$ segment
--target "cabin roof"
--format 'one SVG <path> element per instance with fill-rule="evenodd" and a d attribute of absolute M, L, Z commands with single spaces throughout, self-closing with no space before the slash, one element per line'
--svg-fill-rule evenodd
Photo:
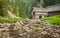
<path fill-rule="evenodd" d="M 60 4 L 55 4 L 57 5 L 47 6 L 46 8 L 48 12 L 56 11 L 60 11 Z"/>
<path fill-rule="evenodd" d="M 48 6 L 45 8 L 33 7 L 33 10 L 36 11 L 40 11 L 51 12 L 56 11 L 60 11 L 60 4 L 55 4 L 57 5 Z"/>
<path fill-rule="evenodd" d="M 47 12 L 47 10 L 45 8 L 33 7 L 33 10 L 37 12 L 37 11 L 42 12 Z"/>

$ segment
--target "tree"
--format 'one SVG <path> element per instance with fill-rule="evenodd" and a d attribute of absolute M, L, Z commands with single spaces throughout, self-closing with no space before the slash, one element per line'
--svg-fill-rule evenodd
<path fill-rule="evenodd" d="M 60 4 L 60 0 L 44 0 L 45 7 L 46 6 L 55 5 L 56 4 Z"/>
<path fill-rule="evenodd" d="M 0 9 L 1 7 L 0 11 L 0 15 L 3 16 L 7 16 L 7 11 L 5 10 L 10 10 L 11 12 L 11 14 L 17 14 L 17 12 L 16 11 L 18 6 L 15 5 L 17 5 L 15 1 L 14 3 L 15 0 L 0 0 L 0 7 L 1 5 Z M 15 9 L 15 13 L 14 10 L 14 8 Z M 15 8 L 15 7 L 16 7 L 17 8 Z"/>

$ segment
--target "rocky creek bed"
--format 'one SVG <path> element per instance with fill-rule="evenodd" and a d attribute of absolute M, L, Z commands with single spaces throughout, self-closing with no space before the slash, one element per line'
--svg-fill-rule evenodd
<path fill-rule="evenodd" d="M 49 24 L 49 23 L 38 20 L 30 19 L 26 19 L 28 20 L 19 21 L 21 22 L 11 23 L 7 23 L 1 24 L 0 22 L 0 38 L 60 38 L 60 26 L 54 26 Z"/>

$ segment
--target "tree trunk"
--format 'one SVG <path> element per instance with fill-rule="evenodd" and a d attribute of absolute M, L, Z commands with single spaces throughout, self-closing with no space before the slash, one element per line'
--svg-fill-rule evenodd
<path fill-rule="evenodd" d="M 15 14 L 14 16 L 13 13 L 9 10 L 5 10 L 7 11 L 7 15 L 11 18 L 16 18 Z"/>

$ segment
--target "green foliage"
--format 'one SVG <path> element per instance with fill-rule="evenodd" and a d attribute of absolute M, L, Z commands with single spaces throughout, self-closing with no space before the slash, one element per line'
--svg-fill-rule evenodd
<path fill-rule="evenodd" d="M 22 18 L 0 18 L 0 23 L 10 23 L 20 21 L 24 19 Z"/>
<path fill-rule="evenodd" d="M 44 0 L 44 4 L 47 6 L 53 5 L 56 4 L 60 4 L 60 0 Z"/>
<path fill-rule="evenodd" d="M 5 12 L 4 8 L 4 4 L 1 0 L 0 2 L 0 16 L 5 16 L 6 15 Z"/>
<path fill-rule="evenodd" d="M 20 16 L 25 15 L 24 17 L 26 16 L 29 17 L 31 16 L 32 8 L 35 3 L 36 5 L 37 0 L 20 0 L 19 4 L 20 4 L 19 8 L 20 6 Z M 22 10 L 23 9 L 25 10 Z M 25 11 L 25 14 L 24 13 Z"/>
<path fill-rule="evenodd" d="M 5 11 L 3 11 L 3 13 L 2 13 L 2 10 L 0 15 L 6 16 L 4 15 L 6 12 L 5 11 L 6 11 L 6 9 L 8 9 L 11 10 L 12 13 L 15 14 L 16 16 L 19 16 L 24 18 L 29 17 L 31 16 L 31 12 L 32 12 L 32 7 L 36 3 L 37 0 L 0 0 L 2 3 L 1 3 L 1 6 L 4 6 L 4 8 L 1 7 L 2 9 L 5 9 Z M 3 14 L 3 13 L 5 13 Z M 4 4 L 4 5 L 3 5 Z M 1 10 L 1 9 L 0 10 Z"/>
<path fill-rule="evenodd" d="M 27 12 L 26 11 L 25 4 L 20 4 L 19 9 L 20 7 L 19 12 L 19 16 L 25 18 L 27 17 Z"/>
<path fill-rule="evenodd" d="M 20 7 L 15 3 L 17 3 L 16 0 L 0 0 L 0 9 L 1 7 L 0 12 L 0 16 L 7 16 L 7 14 L 5 13 L 7 13 L 6 9 L 8 10 L 12 10 L 10 11 L 17 16 L 19 15 L 18 8 Z M 14 3 L 14 1 L 15 1 L 15 2 Z"/>
<path fill-rule="evenodd" d="M 52 16 L 45 18 L 40 19 L 43 21 L 46 21 L 52 24 L 56 25 L 60 25 L 60 15 L 55 15 L 57 16 Z"/>
<path fill-rule="evenodd" d="M 22 18 L 31 17 L 32 7 L 38 5 L 40 5 L 40 0 L 0 0 L 0 16 L 6 16 L 6 12 L 7 14 L 6 9 L 12 10 L 10 11 L 17 16 L 24 17 Z M 59 4 L 60 2 L 60 0 L 44 0 L 44 5 L 42 6 L 45 6 L 46 4 L 46 6 L 55 4 Z"/>

